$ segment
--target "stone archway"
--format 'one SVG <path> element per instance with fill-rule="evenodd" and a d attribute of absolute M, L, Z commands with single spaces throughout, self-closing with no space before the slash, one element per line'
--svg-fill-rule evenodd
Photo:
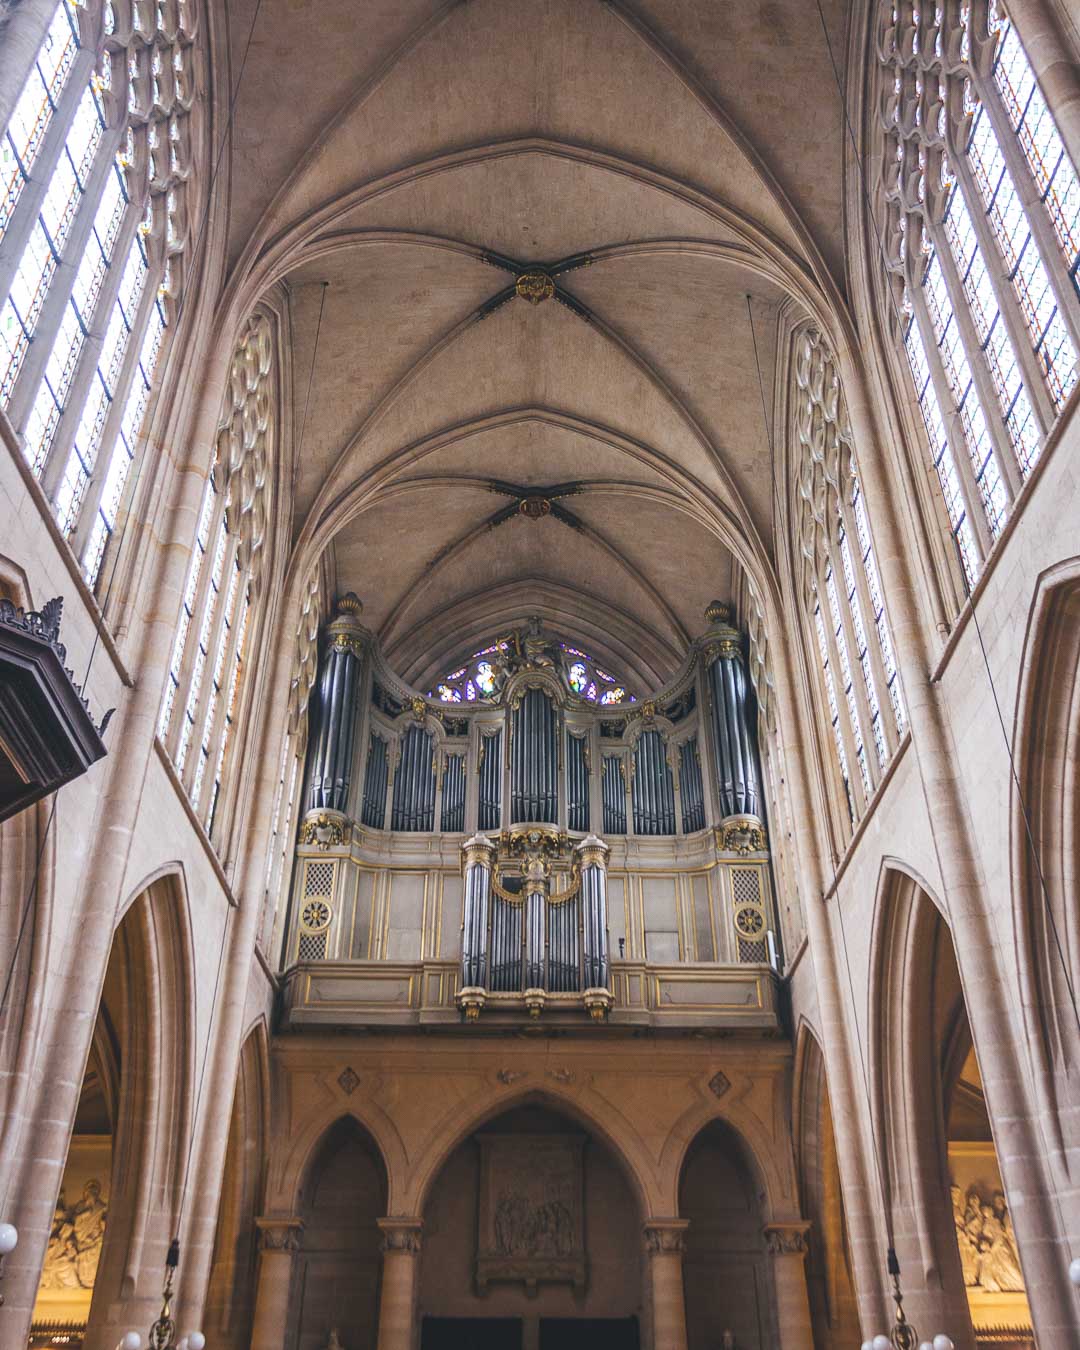
<path fill-rule="evenodd" d="M 439 1350 L 456 1344 L 541 1350 L 573 1350 L 579 1345 L 629 1350 L 649 1343 L 644 1317 L 642 1219 L 638 1199 L 625 1168 L 605 1143 L 566 1116 L 544 1104 L 523 1103 L 489 1120 L 459 1144 L 443 1165 L 428 1192 L 424 1213 L 418 1306 L 421 1350 Z"/>
<path fill-rule="evenodd" d="M 779 1343 L 774 1307 L 775 1301 L 764 1229 L 763 1196 L 741 1140 L 727 1122 L 715 1119 L 700 1130 L 684 1157 L 679 1190 L 679 1214 L 688 1224 L 683 1262 L 688 1346 L 690 1350 L 711 1350 L 724 1344 L 724 1332 L 732 1333 L 738 1350 L 769 1350 Z"/>

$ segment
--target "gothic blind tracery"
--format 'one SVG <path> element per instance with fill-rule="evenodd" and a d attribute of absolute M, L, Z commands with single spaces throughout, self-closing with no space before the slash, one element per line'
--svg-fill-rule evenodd
<path fill-rule="evenodd" d="M 902 336 L 964 577 L 970 587 L 1000 531 L 1062 405 L 1076 383 L 1080 328 L 1077 265 L 1080 258 L 1080 185 L 1013 25 L 993 0 L 920 4 L 883 4 L 878 49 L 883 75 L 880 121 L 884 131 L 883 196 L 885 263 L 892 276 Z"/>
<path fill-rule="evenodd" d="M 191 112 L 195 90 L 197 5 L 181 0 L 150 4 L 137 0 L 61 0 L 19 99 L 0 150 L 0 399 L 23 442 L 23 450 L 91 584 L 96 584 L 128 479 L 167 327 L 175 318 L 192 215 L 187 190 L 193 167 Z"/>
<path fill-rule="evenodd" d="M 797 334 L 793 376 L 793 431 L 797 458 L 796 485 L 799 582 L 815 634 L 834 737 L 851 820 L 862 814 L 902 734 L 905 723 L 896 667 L 878 572 L 855 463 L 852 441 L 836 360 L 818 331 L 808 327 Z"/>
<path fill-rule="evenodd" d="M 251 611 L 260 589 L 269 505 L 268 473 L 275 449 L 276 367 L 270 316 L 260 312 L 248 319 L 235 350 L 219 428 L 215 466 L 205 491 L 158 730 L 205 828 L 211 831 L 240 694 Z"/>

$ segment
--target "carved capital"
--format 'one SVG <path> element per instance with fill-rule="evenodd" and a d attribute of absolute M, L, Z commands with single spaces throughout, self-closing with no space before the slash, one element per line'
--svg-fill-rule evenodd
<path fill-rule="evenodd" d="M 465 867 L 477 864 L 490 868 L 495 852 L 495 845 L 490 839 L 481 833 L 477 833 L 469 839 L 461 846 L 463 862 Z"/>
<path fill-rule="evenodd" d="M 808 1235 L 810 1227 L 809 1222 L 801 1221 L 783 1222 L 766 1225 L 763 1231 L 767 1251 L 772 1255 L 794 1255 L 805 1256 L 808 1250 Z"/>
<path fill-rule="evenodd" d="M 293 1254 L 300 1250 L 304 1225 L 302 1220 L 296 1216 L 276 1217 L 263 1216 L 255 1219 L 258 1241 L 258 1246 L 261 1251 L 279 1251 Z"/>
<path fill-rule="evenodd" d="M 418 1217 L 390 1216 L 376 1220 L 381 1236 L 380 1250 L 385 1254 L 398 1253 L 410 1255 L 418 1255 L 421 1249 L 421 1239 L 423 1219 Z"/>
<path fill-rule="evenodd" d="M 682 1255 L 685 1250 L 685 1237 L 689 1224 L 688 1220 L 673 1218 L 649 1220 L 644 1226 L 645 1247 L 650 1256 L 667 1255 Z"/>

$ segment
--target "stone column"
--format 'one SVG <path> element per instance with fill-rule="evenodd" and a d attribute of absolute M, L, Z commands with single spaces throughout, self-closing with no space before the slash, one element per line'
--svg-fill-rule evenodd
<path fill-rule="evenodd" d="M 648 1220 L 644 1226 L 645 1243 L 649 1258 L 649 1275 L 651 1286 L 653 1324 L 653 1350 L 687 1350 L 687 1337 L 683 1272 L 683 1257 L 688 1220 L 668 1218 Z"/>
<path fill-rule="evenodd" d="M 303 1223 L 298 1217 L 263 1217 L 255 1219 L 260 1253 L 251 1344 L 252 1350 L 283 1350 L 287 1331 L 293 1260 L 300 1247 Z"/>
<path fill-rule="evenodd" d="M 461 986 L 457 1002 L 464 1011 L 467 1020 L 475 1020 L 485 1001 L 489 971 L 489 920 L 492 866 L 495 849 L 493 843 L 484 835 L 477 833 L 462 846 L 464 870 L 464 896 L 462 933 Z"/>
<path fill-rule="evenodd" d="M 316 732 L 309 748 L 309 811 L 328 810 L 343 813 L 347 811 L 350 784 L 352 779 L 356 702 L 366 631 L 358 620 L 363 604 L 350 592 L 338 601 L 336 616 L 326 629 L 326 642 L 317 690 Z"/>
<path fill-rule="evenodd" d="M 379 1310 L 377 1350 L 413 1350 L 415 1335 L 414 1323 L 417 1291 L 418 1259 L 421 1247 L 422 1218 L 393 1216 L 376 1220 L 382 1236 L 383 1263 Z"/>
<path fill-rule="evenodd" d="M 779 1350 L 814 1350 L 812 1325 L 805 1271 L 805 1258 L 807 1251 L 807 1236 L 810 1226 L 805 1220 L 770 1223 L 763 1229 L 766 1247 L 771 1259 Z"/>

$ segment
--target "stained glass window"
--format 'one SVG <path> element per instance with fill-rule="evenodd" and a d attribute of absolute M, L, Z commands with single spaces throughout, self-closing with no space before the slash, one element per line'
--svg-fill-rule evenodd
<path fill-rule="evenodd" d="M 184 199 L 191 176 L 189 114 L 193 95 L 194 19 L 189 4 L 137 6 L 134 0 L 58 0 L 46 36 L 21 89 L 0 146 L 0 401 L 22 441 L 24 453 L 91 585 L 96 586 L 128 481 L 166 332 L 173 319 L 187 237 L 179 222 L 189 217 Z"/>
<path fill-rule="evenodd" d="M 1016 31 L 1000 4 L 901 7 L 886 0 L 880 10 L 886 127 L 883 205 L 886 265 L 897 277 L 898 317 L 964 583 L 973 584 L 1080 373 L 1080 294 L 1076 286 L 1080 253 L 1080 184 Z M 932 124 L 924 116 L 927 108 L 937 110 Z"/>
<path fill-rule="evenodd" d="M 511 635 L 488 645 L 473 654 L 469 661 L 445 676 L 433 687 L 428 696 L 445 703 L 475 702 L 497 698 L 504 682 L 509 661 L 505 666 L 501 658 L 511 651 L 520 635 Z M 562 653 L 561 676 L 570 692 L 585 702 L 608 706 L 635 701 L 626 684 L 599 666 L 587 652 L 565 643 L 556 643 L 555 647 Z"/>

